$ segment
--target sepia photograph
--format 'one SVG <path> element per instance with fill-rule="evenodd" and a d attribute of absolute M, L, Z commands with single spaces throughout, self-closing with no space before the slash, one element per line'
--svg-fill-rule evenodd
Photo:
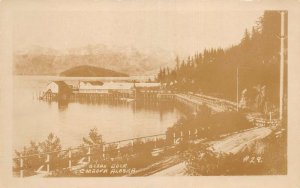
<path fill-rule="evenodd" d="M 17 12 L 14 18 L 13 42 L 14 100 L 13 148 L 15 152 L 13 168 L 14 176 L 23 177 L 34 176 L 45 177 L 76 176 L 149 176 L 270 175 L 286 174 L 287 96 L 287 36 L 288 12 L 283 10 L 273 11 L 266 10 L 262 12 L 249 11 L 211 12 L 67 12 Z"/>
<path fill-rule="evenodd" d="M 168 9 L 159 3 L 148 9 L 143 4 L 129 1 L 105 1 L 102 9 L 74 9 L 66 10 L 58 8 L 17 8 L 10 12 L 11 68 L 8 94 L 11 98 L 10 105 L 12 122 L 10 128 L 11 149 L 9 161 L 10 177 L 18 180 L 67 178 L 77 179 L 92 178 L 103 179 L 113 177 L 208 177 L 273 176 L 287 176 L 289 163 L 288 147 L 289 143 L 289 76 L 290 11 L 286 8 L 229 9 L 181 8 L 174 6 Z M 5 84 L 1 83 L 1 93 L 6 93 Z M 120 6 L 115 4 L 121 3 L 128 6 Z M 1 145 L 6 143 L 1 138 Z"/>

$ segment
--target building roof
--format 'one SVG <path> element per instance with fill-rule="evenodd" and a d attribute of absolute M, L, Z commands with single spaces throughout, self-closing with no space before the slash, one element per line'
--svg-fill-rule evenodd
<path fill-rule="evenodd" d="M 103 85 L 103 82 L 99 81 L 81 81 L 86 84 L 88 83 L 94 86 L 99 86 Z"/>
<path fill-rule="evenodd" d="M 63 81 L 52 81 L 55 83 L 60 87 L 65 87 L 69 88 L 69 85 L 67 84 Z"/>
<path fill-rule="evenodd" d="M 101 89 L 105 89 L 118 90 L 123 90 L 130 89 L 134 86 L 133 85 L 132 83 L 118 83 L 110 82 L 108 83 L 104 83 L 102 87 L 101 88 Z"/>
<path fill-rule="evenodd" d="M 68 85 L 74 87 L 78 87 L 79 83 L 79 81 L 77 80 L 65 80 L 64 82 Z"/>
<path fill-rule="evenodd" d="M 87 82 L 83 84 L 80 84 L 79 89 L 92 90 L 123 90 L 130 89 L 134 86 L 133 85 L 132 83 L 123 83 L 107 82 L 103 84 L 101 81 L 102 84 L 100 85 L 93 84 L 95 85 L 93 85 L 88 82 Z"/>
<path fill-rule="evenodd" d="M 135 86 L 138 87 L 159 87 L 162 85 L 159 83 L 135 83 Z"/>
<path fill-rule="evenodd" d="M 127 90 L 131 89 L 135 87 L 141 87 L 146 88 L 155 87 L 159 87 L 162 85 L 159 83 L 137 83 L 119 82 L 107 82 L 103 83 L 100 85 L 95 85 L 100 83 L 98 82 L 99 83 L 90 84 L 90 82 L 84 82 L 84 85 L 80 85 L 80 89 L 94 89 L 111 90 Z"/>

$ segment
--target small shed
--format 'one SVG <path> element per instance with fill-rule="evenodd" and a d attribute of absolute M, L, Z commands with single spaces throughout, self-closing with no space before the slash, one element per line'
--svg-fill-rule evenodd
<path fill-rule="evenodd" d="M 70 91 L 72 87 L 67 84 L 63 81 L 53 81 L 47 85 L 46 90 L 47 91 L 51 91 L 51 93 L 58 94 L 62 93 L 66 93 L 70 92 Z"/>

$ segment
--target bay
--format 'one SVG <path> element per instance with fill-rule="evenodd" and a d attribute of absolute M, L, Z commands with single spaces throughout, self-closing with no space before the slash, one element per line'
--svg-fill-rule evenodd
<path fill-rule="evenodd" d="M 146 81 L 148 77 L 88 78 L 78 78 L 47 76 L 15 76 L 13 86 L 14 91 L 13 104 L 13 148 L 19 150 L 23 147 L 29 145 L 30 141 L 40 142 L 46 139 L 51 131 L 60 138 L 63 148 L 70 147 L 75 147 L 82 143 L 82 138 L 87 137 L 90 129 L 97 128 L 99 133 L 103 136 L 104 141 L 108 142 L 163 133 L 171 126 L 182 116 L 182 112 L 171 103 L 157 104 L 147 104 L 135 102 L 129 104 L 107 103 L 85 103 L 71 102 L 62 108 L 57 102 L 51 102 L 41 101 L 36 99 L 36 94 L 44 88 L 49 83 L 54 80 L 98 80 L 106 82 L 111 81 L 131 81 L 129 80 Z"/>

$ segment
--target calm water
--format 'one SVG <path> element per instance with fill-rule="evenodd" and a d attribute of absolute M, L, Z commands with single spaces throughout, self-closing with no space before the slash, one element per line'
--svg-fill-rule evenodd
<path fill-rule="evenodd" d="M 136 103 L 126 104 L 113 104 L 103 103 L 99 104 L 75 103 L 70 103 L 66 106 L 62 107 L 56 102 L 49 103 L 44 101 L 40 101 L 34 98 L 34 92 L 41 90 L 52 80 L 57 80 L 57 77 L 27 77 L 19 76 L 14 78 L 14 118 L 13 137 L 14 149 L 19 149 L 28 144 L 32 140 L 37 142 L 45 140 L 48 134 L 52 132 L 60 138 L 63 147 L 78 146 L 82 141 L 82 137 L 87 136 L 90 129 L 96 127 L 106 143 L 107 142 L 135 137 L 144 136 L 163 133 L 179 119 L 182 113 L 170 104 L 156 104 L 148 105 Z M 72 78 L 76 80 L 83 78 Z M 110 78 L 105 78 L 106 82 Z M 98 79 L 103 81 L 103 79 L 99 78 Z"/>

